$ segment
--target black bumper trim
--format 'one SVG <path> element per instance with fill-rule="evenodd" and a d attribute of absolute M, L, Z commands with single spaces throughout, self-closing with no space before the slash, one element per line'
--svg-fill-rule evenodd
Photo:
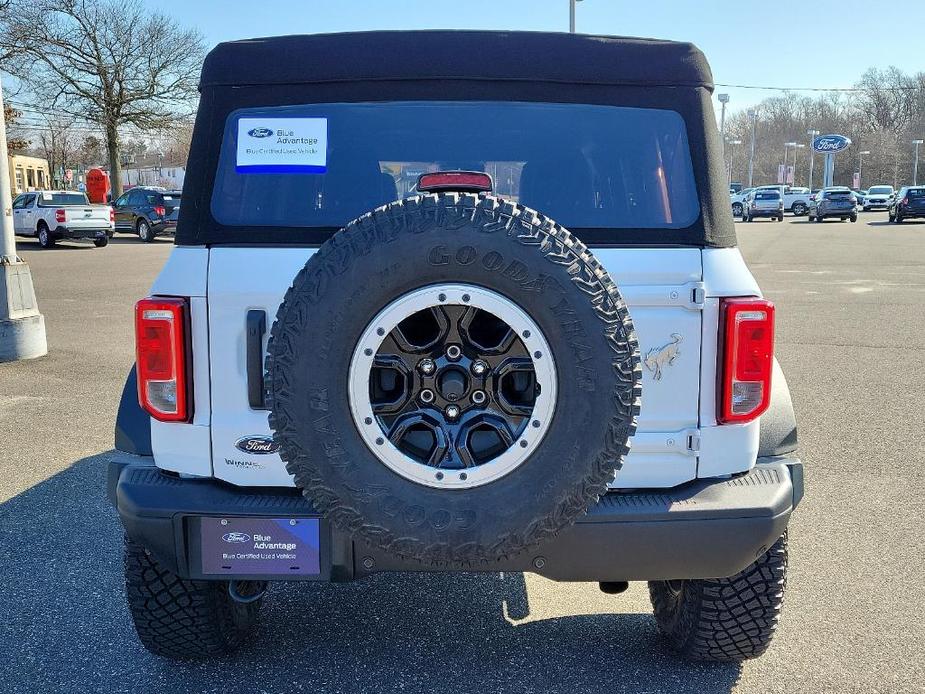
<path fill-rule="evenodd" d="M 780 457 L 761 458 L 751 472 L 727 479 L 697 480 L 673 489 L 609 493 L 579 521 L 542 546 L 500 562 L 471 566 L 472 571 L 528 571 L 562 581 L 617 581 L 731 576 L 751 563 L 780 537 L 803 494 L 803 465 L 797 458 Z M 295 489 L 238 488 L 215 480 L 193 480 L 169 476 L 154 466 L 152 457 L 117 455 L 109 465 L 109 493 L 129 537 L 147 547 L 166 567 L 185 577 L 197 575 L 190 565 L 189 517 L 206 515 L 318 517 L 317 509 Z M 440 571 L 439 567 L 424 566 L 359 545 L 323 524 L 324 532 L 331 532 L 331 580 L 344 581 L 383 571 Z"/>

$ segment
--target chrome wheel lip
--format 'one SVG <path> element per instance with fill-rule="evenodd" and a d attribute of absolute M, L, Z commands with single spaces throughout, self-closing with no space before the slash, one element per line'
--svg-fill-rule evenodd
<path fill-rule="evenodd" d="M 520 467 L 537 449 L 548 430 L 555 412 L 558 387 L 555 363 L 550 347 L 537 323 L 514 302 L 493 290 L 474 285 L 452 283 L 426 286 L 400 297 L 389 304 L 369 323 L 357 343 L 352 356 L 348 378 L 348 399 L 354 423 L 364 442 L 376 458 L 395 473 L 411 481 L 430 487 L 444 489 L 468 489 L 494 482 Z M 442 305 L 472 306 L 491 313 L 505 322 L 514 330 L 529 352 L 540 391 L 534 404 L 531 422 L 509 448 L 495 458 L 478 466 L 457 470 L 437 468 L 413 460 L 390 442 L 374 414 L 369 395 L 370 375 L 378 349 L 385 338 L 402 320 L 421 310 Z"/>

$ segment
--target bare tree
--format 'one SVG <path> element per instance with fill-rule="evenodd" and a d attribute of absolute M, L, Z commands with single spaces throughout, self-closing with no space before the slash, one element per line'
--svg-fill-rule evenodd
<path fill-rule="evenodd" d="M 72 128 L 74 124 L 73 118 L 58 116 L 48 116 L 46 120 L 47 125 L 36 132 L 38 149 L 48 161 L 51 178 L 58 186 L 63 183 L 59 175 L 60 169 L 67 167 L 68 163 L 75 163 L 77 151 L 77 138 Z"/>
<path fill-rule="evenodd" d="M 100 164 L 104 158 L 102 141 L 94 135 L 87 135 L 80 144 L 79 153 L 80 163 L 86 167 Z"/>
<path fill-rule="evenodd" d="M 9 105 L 10 104 L 4 100 L 4 115 L 7 131 L 7 146 L 9 154 L 15 154 L 25 150 L 30 146 L 31 142 L 22 132 L 18 122 L 19 118 L 22 116 L 22 112 Z"/>
<path fill-rule="evenodd" d="M 177 120 L 187 118 L 196 94 L 196 83 L 204 52 L 203 38 L 197 30 L 177 27 L 176 21 L 163 14 L 147 10 L 139 0 L 8 0 L 7 7 L 0 12 L 0 57 L 4 58 L 4 69 L 20 78 L 30 91 L 34 103 L 99 125 L 105 136 L 114 195 L 122 192 L 120 128 L 133 127 L 143 131 L 164 129 Z M 147 37 L 142 41 L 131 40 L 138 36 Z"/>

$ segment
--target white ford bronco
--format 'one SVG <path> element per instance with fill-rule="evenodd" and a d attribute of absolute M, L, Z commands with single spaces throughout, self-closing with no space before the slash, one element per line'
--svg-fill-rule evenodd
<path fill-rule="evenodd" d="M 276 581 L 354 581 L 378 572 L 533 572 L 558 581 L 596 581 L 605 592 L 620 593 L 630 581 L 648 581 L 657 625 L 681 655 L 702 660 L 739 660 L 764 653 L 777 625 L 785 585 L 787 521 L 804 493 L 793 410 L 785 381 L 773 357 L 774 306 L 764 298 L 738 252 L 711 99 L 712 79 L 704 56 L 689 43 L 540 33 L 433 31 L 294 36 L 220 44 L 206 59 L 175 247 L 151 291 L 136 307 L 137 359 L 120 404 L 108 491 L 125 528 L 125 578 L 128 607 L 145 648 L 172 659 L 221 655 L 248 642 L 269 587 Z"/>

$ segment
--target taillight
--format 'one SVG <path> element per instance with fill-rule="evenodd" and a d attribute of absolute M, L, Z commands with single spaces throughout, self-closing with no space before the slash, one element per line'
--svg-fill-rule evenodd
<path fill-rule="evenodd" d="M 57 223 L 62 223 L 66 222 L 66 211 L 63 209 L 56 209 L 55 214 L 55 219 Z"/>
<path fill-rule="evenodd" d="M 190 363 L 188 356 L 188 303 L 185 298 L 149 297 L 136 303 L 136 357 L 139 400 L 142 407 L 153 417 L 161 421 L 181 422 L 190 420 L 192 416 L 189 381 Z"/>
<path fill-rule="evenodd" d="M 900 204 L 903 206 L 908 206 L 909 202 L 909 200 L 908 198 L 904 198 L 901 202 Z"/>
<path fill-rule="evenodd" d="M 163 206 L 156 206 L 153 208 L 156 216 L 160 217 L 164 217 L 166 213 L 165 211 L 165 207 Z"/>
<path fill-rule="evenodd" d="M 115 213 L 114 208 L 110 207 L 109 208 L 109 218 L 110 222 L 115 222 Z"/>
<path fill-rule="evenodd" d="M 721 334 L 721 366 L 717 418 L 720 423 L 741 423 L 754 420 L 767 409 L 770 401 L 771 376 L 773 363 L 774 307 L 772 303 L 762 299 L 748 298 L 722 299 L 720 306 Z"/>

